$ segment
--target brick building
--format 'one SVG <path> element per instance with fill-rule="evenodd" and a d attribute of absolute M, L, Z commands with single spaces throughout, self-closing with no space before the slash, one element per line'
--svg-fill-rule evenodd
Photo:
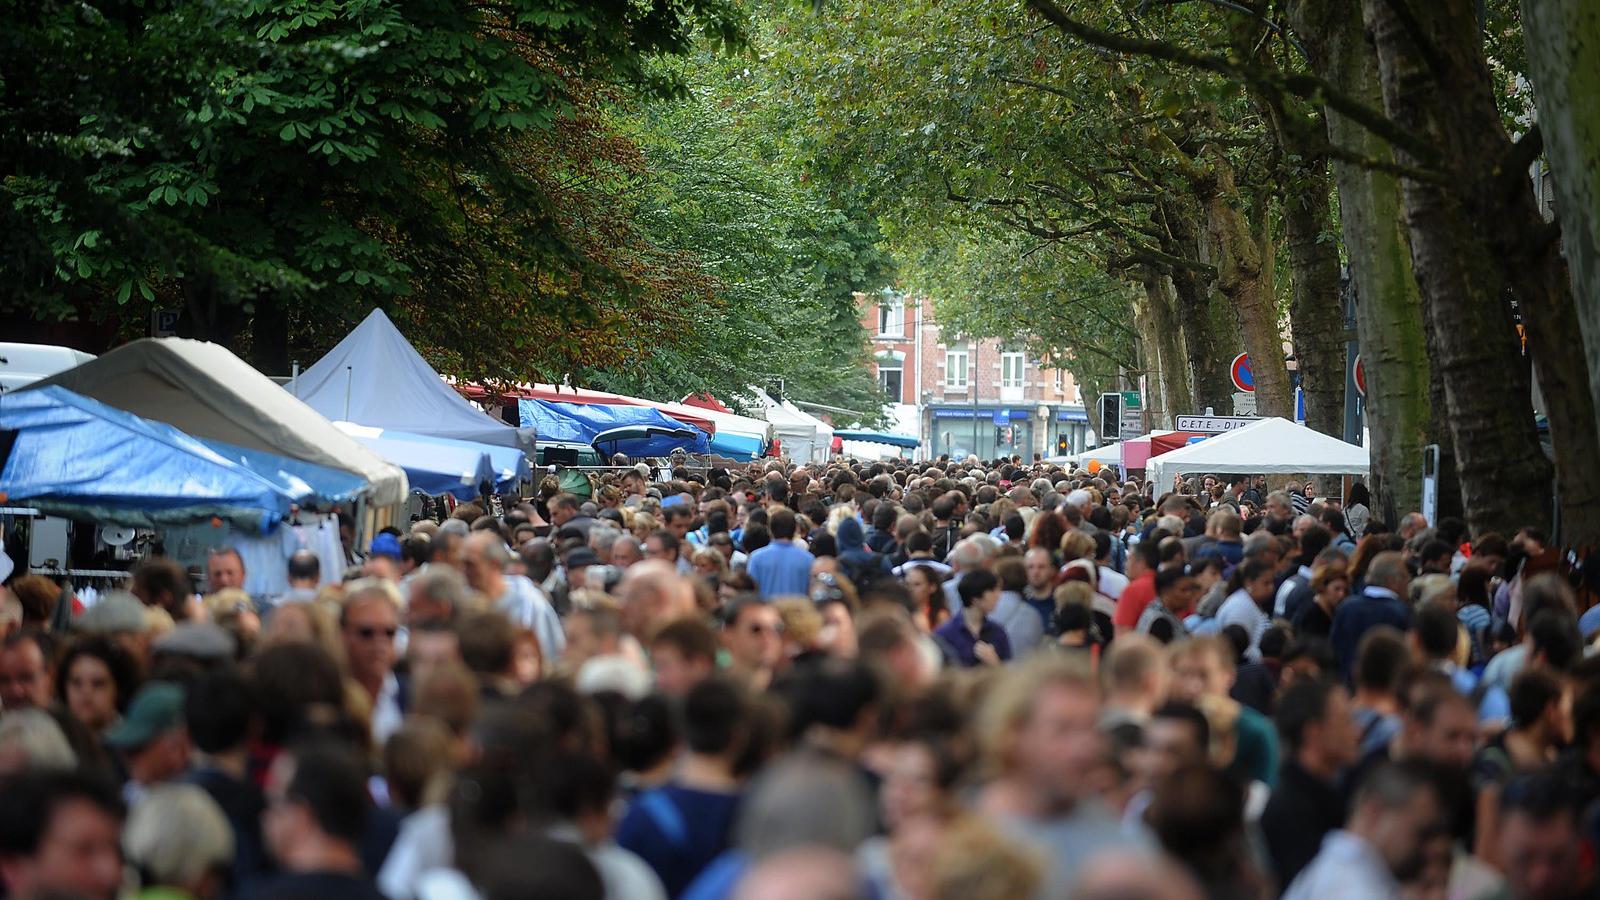
<path fill-rule="evenodd" d="M 975 453 L 981 457 L 1042 454 L 1047 457 L 1079 452 L 1087 446 L 1090 423 L 1077 386 L 1067 370 L 1047 367 L 1016 342 L 945 337 L 940 330 L 930 298 L 884 292 L 858 295 L 862 321 L 870 335 L 874 371 L 893 408 L 895 430 L 920 437 L 922 457 Z"/>

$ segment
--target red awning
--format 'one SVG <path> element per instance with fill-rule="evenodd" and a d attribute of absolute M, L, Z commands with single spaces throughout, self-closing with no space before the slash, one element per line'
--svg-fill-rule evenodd
<path fill-rule="evenodd" d="M 1191 439 L 1198 437 L 1207 437 L 1207 434 L 1181 431 L 1160 435 L 1154 435 L 1150 437 L 1149 442 L 1150 447 L 1149 454 L 1150 458 L 1185 447 Z"/>
<path fill-rule="evenodd" d="M 722 413 L 734 413 L 731 409 L 711 395 L 706 393 L 689 394 L 680 401 L 682 405 L 700 408 Z"/>

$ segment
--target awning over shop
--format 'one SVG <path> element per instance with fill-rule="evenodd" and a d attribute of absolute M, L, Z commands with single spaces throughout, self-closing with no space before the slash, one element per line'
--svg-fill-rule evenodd
<path fill-rule="evenodd" d="M 250 532 L 261 532 L 289 513 L 292 506 L 316 500 L 317 490 L 290 470 L 297 469 L 330 484 L 341 481 L 353 489 L 362 485 L 345 472 L 322 470 L 297 461 L 273 459 L 270 454 L 225 447 L 217 449 L 170 426 L 138 417 L 54 385 L 6 395 L 0 402 L 0 446 L 9 445 L 0 461 L 0 492 L 8 501 L 25 503 L 54 514 L 143 527 L 201 522 L 219 518 Z"/>

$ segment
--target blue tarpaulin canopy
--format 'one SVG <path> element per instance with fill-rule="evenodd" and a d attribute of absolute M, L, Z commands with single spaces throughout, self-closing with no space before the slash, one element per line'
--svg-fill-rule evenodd
<path fill-rule="evenodd" d="M 366 482 L 344 472 L 224 445 L 221 451 L 170 426 L 137 417 L 59 387 L 51 386 L 0 397 L 0 436 L 11 444 L 0 472 L 0 489 L 11 502 L 24 502 L 54 514 L 139 526 L 190 523 L 219 517 L 249 531 L 264 531 L 297 504 L 318 500 L 318 490 L 296 473 L 296 469 L 327 485 L 353 480 L 351 490 L 359 490 Z"/>
<path fill-rule="evenodd" d="M 459 441 L 439 441 L 416 435 L 340 422 L 336 426 L 379 457 L 404 469 L 412 490 L 431 495 L 451 494 L 461 500 L 471 500 L 478 496 L 483 485 L 495 481 L 495 472 L 491 459 L 478 444 Z"/>
<path fill-rule="evenodd" d="M 651 407 L 608 404 L 580 404 L 521 398 L 518 402 L 521 425 L 536 428 L 540 442 L 592 444 L 598 435 L 608 430 L 628 426 L 644 426 L 671 431 L 676 434 L 658 434 L 620 445 L 620 451 L 631 456 L 663 456 L 680 449 L 695 453 L 709 453 L 710 442 L 705 432 L 674 419 Z"/>
<path fill-rule="evenodd" d="M 719 430 L 710 440 L 710 452 L 741 462 L 748 462 L 760 457 L 764 448 L 763 441 L 757 436 Z"/>
<path fill-rule="evenodd" d="M 525 453 L 521 450 L 497 445 L 417 434 L 389 429 L 375 428 L 348 422 L 335 422 L 335 426 L 359 441 L 364 438 L 402 441 L 413 444 L 431 445 L 443 448 L 438 457 L 439 467 L 446 473 L 463 465 L 466 457 L 458 455 L 464 452 L 474 452 L 486 457 L 494 488 L 501 492 L 513 492 L 519 483 L 531 478 L 531 466 Z M 408 451 L 414 462 L 423 460 L 423 452 L 417 447 Z M 423 490 L 414 483 L 413 488 Z"/>
<path fill-rule="evenodd" d="M 854 441 L 884 444 L 899 447 L 914 449 L 920 445 L 920 440 L 913 436 L 893 433 L 864 431 L 848 431 L 834 430 L 834 436 L 844 441 Z"/>

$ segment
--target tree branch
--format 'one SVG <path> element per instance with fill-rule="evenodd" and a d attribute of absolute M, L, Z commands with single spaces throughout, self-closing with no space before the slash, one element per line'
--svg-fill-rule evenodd
<path fill-rule="evenodd" d="M 1063 32 L 1086 43 L 1121 53 L 1148 57 L 1255 83 L 1265 88 L 1321 103 L 1345 116 L 1396 147 L 1419 159 L 1433 161 L 1438 154 L 1432 145 L 1378 111 L 1345 93 L 1325 80 L 1307 73 L 1285 73 L 1215 55 L 1198 53 L 1166 42 L 1124 36 L 1098 29 L 1073 19 L 1053 0 L 1027 0 L 1028 5 Z"/>

